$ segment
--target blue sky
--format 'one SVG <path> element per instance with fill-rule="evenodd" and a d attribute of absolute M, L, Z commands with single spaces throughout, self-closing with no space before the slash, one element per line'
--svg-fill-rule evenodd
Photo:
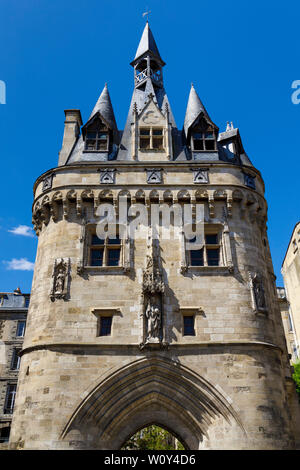
<path fill-rule="evenodd" d="M 133 88 L 133 73 L 129 63 L 134 57 L 145 23 L 142 14 L 147 7 L 151 10 L 150 25 L 162 57 L 167 64 L 164 70 L 165 85 L 178 127 L 182 127 L 191 81 L 193 83 L 214 122 L 224 131 L 227 121 L 232 121 L 240 130 L 244 146 L 253 163 L 262 173 L 266 187 L 266 197 L 269 207 L 268 233 L 278 286 L 282 284 L 280 268 L 293 227 L 299 219 L 299 151 L 300 105 L 292 102 L 292 83 L 300 78 L 299 18 L 300 2 L 215 0 L 211 2 L 164 0 L 131 1 L 93 0 L 1 0 L 0 20 L 1 61 L 0 80 L 6 83 L 6 104 L 0 104 L 1 205 L 0 224 L 0 291 L 11 291 L 20 285 L 22 292 L 30 292 L 37 240 L 30 230 L 31 224 L 32 187 L 36 178 L 45 171 L 56 166 L 63 135 L 64 109 L 80 107 L 83 119 L 87 119 L 105 83 L 107 81 L 119 129 L 123 130 Z"/>

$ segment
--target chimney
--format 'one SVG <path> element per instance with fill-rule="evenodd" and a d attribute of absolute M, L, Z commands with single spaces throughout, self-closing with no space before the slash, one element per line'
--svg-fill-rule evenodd
<path fill-rule="evenodd" d="M 76 109 L 69 109 L 64 111 L 65 113 L 65 123 L 63 140 L 62 147 L 59 153 L 59 159 L 58 166 L 65 165 L 68 157 L 77 138 L 80 132 L 80 128 L 82 125 L 82 120 L 80 110 Z"/>

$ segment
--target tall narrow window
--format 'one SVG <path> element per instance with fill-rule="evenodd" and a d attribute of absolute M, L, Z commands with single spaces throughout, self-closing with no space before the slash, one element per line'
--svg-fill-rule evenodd
<path fill-rule="evenodd" d="M 189 316 L 185 315 L 183 318 L 183 324 L 184 330 L 183 335 L 186 336 L 195 336 L 194 320 L 194 316 Z"/>
<path fill-rule="evenodd" d="M 12 359 L 11 366 L 11 370 L 19 370 L 20 364 L 20 359 L 21 359 L 19 355 L 20 349 L 14 349 Z"/>
<path fill-rule="evenodd" d="M 24 337 L 25 332 L 26 322 L 25 320 L 20 320 L 19 322 L 18 320 L 17 326 L 16 337 Z"/>
<path fill-rule="evenodd" d="M 4 412 L 5 414 L 9 414 L 13 413 L 17 385 L 15 384 L 10 384 L 7 386 L 6 399 L 5 398 Z"/>

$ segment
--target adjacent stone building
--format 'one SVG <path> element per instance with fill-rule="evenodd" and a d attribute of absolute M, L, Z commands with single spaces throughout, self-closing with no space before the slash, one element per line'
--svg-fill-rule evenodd
<path fill-rule="evenodd" d="M 295 363 L 298 359 L 297 350 L 297 343 L 290 306 L 286 296 L 286 292 L 284 287 L 277 287 L 277 292 L 278 298 L 284 330 L 285 334 L 286 342 L 291 364 Z"/>
<path fill-rule="evenodd" d="M 30 294 L 22 294 L 18 287 L 13 293 L 0 292 L 0 450 L 6 448 L 9 440 L 10 430 L 15 398 L 20 362 L 19 352 L 21 352 L 25 332 L 28 307 L 30 298 Z"/>
<path fill-rule="evenodd" d="M 246 155 L 238 129 L 229 123 L 222 133 L 208 114 L 193 85 L 190 90 L 183 129 L 177 127 L 164 86 L 163 69 L 165 65 L 147 22 L 132 65 L 134 72 L 134 89 L 124 130 L 118 129 L 107 85 L 103 90 L 84 126 L 79 109 L 66 110 L 64 135 L 58 165 L 39 177 L 34 186 L 33 221 L 39 240 L 10 443 L 11 449 L 119 449 L 134 433 L 148 425 L 156 424 L 174 433 L 187 449 L 290 449 L 299 446 L 299 407 L 290 370 L 267 235 L 267 207 L 262 176 Z M 116 231 L 102 234 L 109 218 Z M 182 213 L 192 215 L 192 221 L 182 226 Z M 197 237 L 184 231 L 188 224 L 190 229 L 200 227 Z M 170 228 L 166 222 L 168 211 L 172 212 Z M 164 214 L 156 220 L 158 204 Z M 132 232 L 127 231 L 129 221 Z"/>
<path fill-rule="evenodd" d="M 288 246 L 282 266 L 282 274 L 286 291 L 287 298 L 290 305 L 290 310 L 291 320 L 294 326 L 295 339 L 294 342 L 294 356 L 299 359 L 300 357 L 300 221 L 295 226 Z"/>

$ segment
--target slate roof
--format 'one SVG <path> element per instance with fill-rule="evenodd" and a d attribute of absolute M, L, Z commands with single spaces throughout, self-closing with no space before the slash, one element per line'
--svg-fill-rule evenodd
<path fill-rule="evenodd" d="M 189 130 L 202 113 L 209 123 L 215 127 L 218 134 L 218 128 L 211 120 L 205 107 L 199 97 L 193 85 L 191 86 L 182 130 L 178 130 L 163 83 L 157 84 L 152 77 L 146 77 L 141 84 L 135 84 L 130 104 L 124 131 L 118 130 L 113 108 L 108 89 L 106 84 L 95 105 L 90 116 L 83 129 L 92 118 L 99 112 L 102 117 L 113 131 L 113 144 L 110 152 L 88 152 L 84 150 L 84 142 L 82 132 L 73 147 L 66 164 L 116 160 L 131 160 L 131 125 L 133 121 L 133 109 L 135 105 L 139 114 L 149 100 L 149 95 L 153 96 L 153 100 L 164 115 L 168 104 L 169 120 L 171 124 L 173 145 L 173 160 L 185 160 L 194 159 L 202 162 L 217 161 L 227 161 L 234 164 L 252 166 L 251 162 L 244 150 L 238 130 L 228 125 L 226 131 L 219 134 L 216 152 L 191 152 L 186 144 L 189 137 Z M 147 22 L 141 37 L 132 66 L 141 58 L 150 55 L 152 60 L 156 60 L 160 67 L 164 66 L 153 35 Z M 232 141 L 235 141 L 240 155 L 233 155 L 229 148 Z"/>
<path fill-rule="evenodd" d="M 154 38 L 150 28 L 149 25 L 148 21 L 147 21 L 139 44 L 136 53 L 135 57 L 131 65 L 137 61 L 135 60 L 137 60 L 145 54 L 148 53 L 159 60 L 163 66 L 165 64 L 162 60 L 159 52 Z"/>

